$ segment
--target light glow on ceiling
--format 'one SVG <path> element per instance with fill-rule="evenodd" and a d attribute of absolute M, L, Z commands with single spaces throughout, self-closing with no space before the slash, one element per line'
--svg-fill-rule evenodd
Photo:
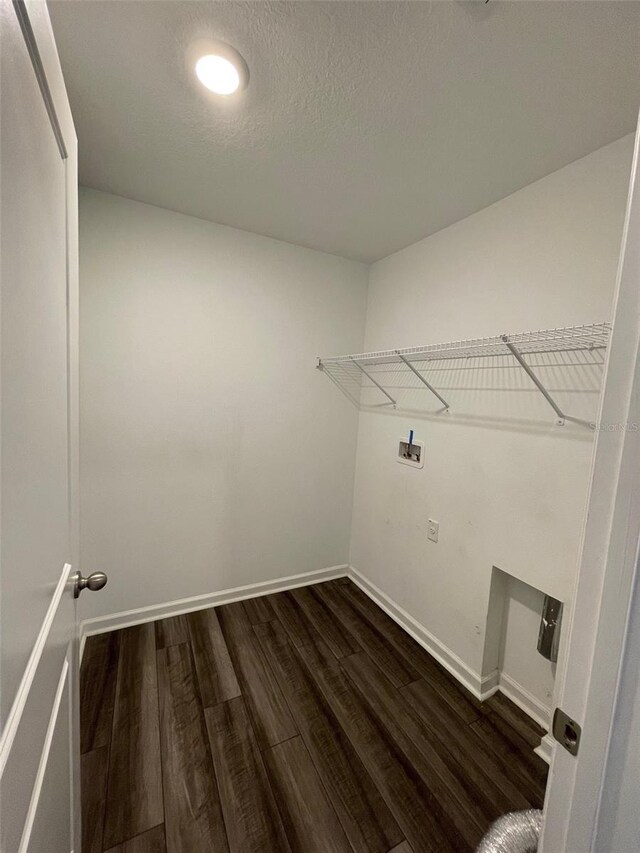
<path fill-rule="evenodd" d="M 217 94 L 224 95 L 230 95 L 237 91 L 240 85 L 240 76 L 235 66 L 224 57 L 210 54 L 200 58 L 196 64 L 196 73 L 201 83 L 207 88 Z"/>
<path fill-rule="evenodd" d="M 192 68 L 201 84 L 216 95 L 225 96 L 230 96 L 245 88 L 248 82 L 248 68 L 242 56 L 232 47 L 224 43 L 211 40 L 200 40 L 191 46 L 188 59 Z"/>

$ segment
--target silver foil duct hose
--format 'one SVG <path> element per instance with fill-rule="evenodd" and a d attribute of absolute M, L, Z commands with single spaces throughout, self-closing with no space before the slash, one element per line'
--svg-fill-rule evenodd
<path fill-rule="evenodd" d="M 531 809 L 507 814 L 495 821 L 478 846 L 476 853 L 536 853 L 542 824 L 542 810 Z"/>

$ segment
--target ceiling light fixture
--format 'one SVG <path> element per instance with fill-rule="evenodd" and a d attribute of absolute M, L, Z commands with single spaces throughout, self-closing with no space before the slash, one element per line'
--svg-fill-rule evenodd
<path fill-rule="evenodd" d="M 188 54 L 188 62 L 200 82 L 213 93 L 223 96 L 230 96 L 247 86 L 249 74 L 246 63 L 238 51 L 229 45 L 222 42 L 210 40 L 200 40 L 191 45 Z"/>

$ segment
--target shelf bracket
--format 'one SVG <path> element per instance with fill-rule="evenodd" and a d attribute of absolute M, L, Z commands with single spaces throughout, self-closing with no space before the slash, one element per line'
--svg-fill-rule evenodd
<path fill-rule="evenodd" d="M 320 358 L 318 360 L 317 369 L 323 372 L 335 385 L 351 402 L 356 408 L 359 408 L 359 403 L 346 387 L 339 382 L 333 375 L 329 369 L 326 369 Z"/>
<path fill-rule="evenodd" d="M 554 400 L 531 368 L 527 363 L 515 345 L 510 342 L 507 335 L 502 335 L 501 338 L 511 353 L 547 401 L 557 415 L 556 424 L 560 426 L 564 426 L 567 417 Z"/>
<path fill-rule="evenodd" d="M 412 363 L 397 350 L 396 353 L 401 360 L 436 397 L 444 406 L 446 410 L 449 410 L 449 405 L 447 402 L 438 392 L 424 377 L 413 365 Z"/>
<path fill-rule="evenodd" d="M 357 368 L 389 399 L 394 406 L 396 406 L 396 402 L 386 390 L 353 358 L 349 358 Z"/>

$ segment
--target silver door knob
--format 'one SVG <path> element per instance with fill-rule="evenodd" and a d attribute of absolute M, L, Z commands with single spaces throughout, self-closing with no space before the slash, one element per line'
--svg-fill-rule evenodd
<path fill-rule="evenodd" d="M 78 598 L 81 591 L 87 588 L 93 591 L 101 590 L 106 584 L 108 579 L 106 574 L 103 572 L 95 572 L 87 577 L 82 576 L 78 570 L 74 577 L 74 598 Z"/>

